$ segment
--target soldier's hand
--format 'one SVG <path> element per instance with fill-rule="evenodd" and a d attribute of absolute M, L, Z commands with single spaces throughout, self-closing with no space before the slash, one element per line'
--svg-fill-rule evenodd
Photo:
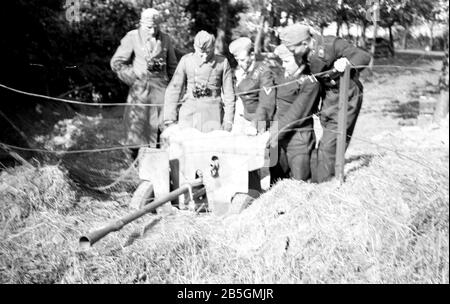
<path fill-rule="evenodd" d="M 231 132 L 233 124 L 232 126 L 232 123 L 228 122 L 224 122 L 222 126 L 222 130 L 224 130 L 228 132 Z"/>
<path fill-rule="evenodd" d="M 179 128 L 177 124 L 175 122 L 171 121 L 166 121 L 164 124 L 163 130 L 160 137 L 165 140 L 169 139 L 172 135 L 176 134 L 179 130 Z"/>
<path fill-rule="evenodd" d="M 250 136 L 256 136 L 258 134 L 258 130 L 253 126 L 248 126 L 247 128 L 246 126 L 245 132 L 244 130 L 245 134 L 245 135 Z"/>
<path fill-rule="evenodd" d="M 278 135 L 279 137 L 278 129 L 272 129 L 272 127 L 269 131 L 270 135 L 266 145 L 266 148 L 270 148 L 278 145 Z"/>
<path fill-rule="evenodd" d="M 341 58 L 340 58 L 334 62 L 334 68 L 339 72 L 344 72 L 346 66 L 351 64 L 347 58 L 343 57 Z"/>

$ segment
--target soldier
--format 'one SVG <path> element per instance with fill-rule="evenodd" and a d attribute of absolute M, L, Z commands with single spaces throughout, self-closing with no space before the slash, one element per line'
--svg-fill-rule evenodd
<path fill-rule="evenodd" d="M 152 104 L 161 106 L 126 106 L 124 113 L 124 117 L 127 145 L 149 145 L 156 148 L 159 128 L 162 124 L 162 108 L 165 90 L 177 66 L 177 61 L 170 37 L 159 30 L 160 16 L 157 10 L 150 8 L 142 11 L 139 28 L 131 31 L 125 35 L 110 62 L 112 70 L 117 74 L 119 78 L 130 87 L 127 102 L 131 104 Z M 138 149 L 132 149 L 133 157 L 137 156 Z"/>
<path fill-rule="evenodd" d="M 339 90 L 339 76 L 344 70 L 347 64 L 355 66 L 369 65 L 371 58 L 370 54 L 339 37 L 312 35 L 307 25 L 295 24 L 284 28 L 280 32 L 281 43 L 294 53 L 297 64 L 307 64 L 312 74 L 334 69 L 334 71 L 322 77 L 318 78 L 322 87 L 322 105 L 320 119 L 323 129 L 323 135 L 315 152 L 313 168 L 313 182 L 322 182 L 331 179 L 335 173 L 335 157 L 337 141 L 337 126 Z M 359 80 L 360 69 L 351 69 L 351 79 L 349 88 L 347 136 L 346 148 L 348 147 L 361 107 L 363 99 L 363 87 Z"/>
<path fill-rule="evenodd" d="M 272 134 L 271 139 L 277 139 L 279 150 L 278 157 L 279 161 L 276 165 L 270 168 L 271 172 L 271 183 L 275 183 L 278 178 L 290 177 L 299 180 L 306 181 L 311 178 L 310 158 L 315 146 L 315 138 L 312 114 L 317 111 L 320 100 L 320 85 L 316 79 L 308 75 L 308 69 L 305 65 L 299 66 L 296 62 L 293 54 L 283 45 L 279 45 L 273 52 L 282 60 L 282 64 L 285 71 L 284 75 L 278 75 L 275 80 L 277 85 L 283 85 L 277 87 L 276 94 L 276 112 L 274 120 L 278 122 L 277 134 Z M 298 81 L 291 83 L 294 80 Z"/>
<path fill-rule="evenodd" d="M 242 37 L 233 41 L 229 46 L 229 51 L 234 57 L 238 65 L 235 71 L 235 75 L 236 81 L 235 86 L 235 90 L 243 105 L 243 117 L 235 117 L 233 128 L 233 132 L 249 135 L 255 135 L 265 131 L 267 123 L 272 120 L 275 107 L 275 90 L 272 88 L 274 84 L 273 75 L 268 66 L 262 61 L 257 61 L 252 51 L 252 41 L 246 37 Z M 249 183 L 250 195 L 255 198 L 261 193 L 261 170 L 249 171 Z"/>
<path fill-rule="evenodd" d="M 167 127 L 178 121 L 178 125 L 182 128 L 187 127 L 192 127 L 204 132 L 220 129 L 231 131 L 235 107 L 235 99 L 231 69 L 227 59 L 223 56 L 214 54 L 214 36 L 205 31 L 201 31 L 194 37 L 194 46 L 195 52 L 184 55 L 181 59 L 166 92 L 165 97 L 164 122 Z M 181 95 L 186 85 L 186 92 L 183 103 L 177 116 L 177 106 L 181 98 Z M 221 93 L 223 93 L 223 107 L 222 102 Z"/>
<path fill-rule="evenodd" d="M 236 81 L 235 86 L 236 93 L 241 100 L 243 105 L 243 116 L 244 120 L 241 120 L 242 128 L 241 132 L 250 135 L 254 135 L 258 132 L 265 131 L 266 122 L 272 121 L 275 107 L 275 90 L 272 88 L 274 84 L 273 74 L 268 66 L 262 61 L 257 61 L 252 51 L 252 41 L 246 37 L 242 37 L 233 41 L 229 47 L 230 52 L 234 57 L 238 64 L 235 74 Z M 235 123 L 239 118 L 235 117 Z"/>

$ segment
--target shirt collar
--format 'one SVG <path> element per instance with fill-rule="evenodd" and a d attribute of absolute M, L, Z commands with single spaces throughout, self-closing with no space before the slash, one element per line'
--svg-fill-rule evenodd
<path fill-rule="evenodd" d="M 207 61 L 205 62 L 201 62 L 201 59 L 194 51 L 193 55 L 199 63 L 199 65 L 200 67 L 204 65 L 209 65 L 213 66 L 215 64 L 216 60 L 216 57 L 214 53 L 211 58 Z"/>

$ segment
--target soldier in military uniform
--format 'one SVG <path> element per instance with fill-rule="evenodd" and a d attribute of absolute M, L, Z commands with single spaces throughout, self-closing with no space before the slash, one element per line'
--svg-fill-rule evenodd
<path fill-rule="evenodd" d="M 121 43 L 110 61 L 111 67 L 118 77 L 130 87 L 127 102 L 131 104 L 151 104 L 159 106 L 126 106 L 124 113 L 124 118 L 126 133 L 126 145 L 149 145 L 156 148 L 159 128 L 162 124 L 162 107 L 164 100 L 164 93 L 169 81 L 176 69 L 177 61 L 170 37 L 159 30 L 160 16 L 158 11 L 152 8 L 144 10 L 141 14 L 140 24 L 139 28 L 129 32 L 122 38 Z M 138 149 L 132 149 L 133 155 L 137 156 Z"/>
<path fill-rule="evenodd" d="M 313 167 L 313 181 L 322 182 L 331 179 L 335 173 L 335 159 L 337 140 L 337 136 L 339 88 L 339 77 L 348 63 L 353 66 L 365 66 L 369 64 L 371 59 L 370 54 L 339 37 L 312 35 L 307 25 L 295 24 L 284 28 L 280 32 L 281 43 L 294 53 L 297 64 L 306 64 L 313 74 L 334 69 L 334 71 L 322 77 L 318 77 L 322 88 L 322 104 L 320 120 L 324 130 L 317 150 Z M 351 79 L 349 88 L 347 136 L 346 148 L 348 147 L 361 107 L 363 99 L 363 87 L 359 80 L 359 73 L 362 68 L 351 69 Z"/>
<path fill-rule="evenodd" d="M 236 80 L 235 87 L 235 91 L 242 102 L 243 106 L 243 120 L 241 120 L 242 133 L 250 135 L 254 135 L 259 131 L 265 131 L 266 123 L 272 120 L 275 108 L 275 95 L 273 74 L 269 67 L 262 61 L 257 61 L 252 51 L 252 41 L 246 37 L 242 37 L 233 41 L 229 46 L 230 53 L 234 56 L 239 66 L 235 69 L 235 76 Z M 235 117 L 236 122 L 239 117 Z M 234 127 L 238 127 L 236 123 Z"/>
<path fill-rule="evenodd" d="M 276 111 L 274 120 L 278 122 L 278 128 L 274 130 L 278 133 L 271 135 L 271 140 L 278 140 L 278 145 L 279 151 L 277 164 L 270 168 L 272 185 L 278 178 L 285 178 L 289 177 L 298 180 L 306 181 L 311 178 L 311 164 L 310 159 L 315 146 L 315 137 L 313 125 L 313 118 L 310 116 L 317 111 L 320 100 L 320 84 L 314 77 L 309 76 L 309 69 L 304 65 L 299 66 L 296 62 L 293 54 L 283 45 L 279 45 L 273 52 L 281 59 L 285 74 L 277 75 L 275 81 L 278 86 L 276 90 Z M 294 80 L 298 81 L 291 83 Z"/>
<path fill-rule="evenodd" d="M 267 65 L 262 61 L 257 61 L 252 51 L 252 41 L 246 37 L 242 37 L 233 41 L 229 46 L 229 51 L 234 57 L 238 65 L 235 71 L 235 91 L 243 106 L 243 112 L 241 117 L 236 114 L 232 132 L 249 135 L 255 135 L 259 132 L 264 132 L 268 122 L 272 120 L 275 107 L 275 95 L 273 74 Z M 250 195 L 256 198 L 262 191 L 261 184 L 261 174 L 260 170 L 249 171 L 249 183 Z"/>
<path fill-rule="evenodd" d="M 180 60 L 174 75 L 167 89 L 165 96 L 164 121 L 167 127 L 177 121 L 180 128 L 192 127 L 204 132 L 220 129 L 231 131 L 234 116 L 235 106 L 235 99 L 231 69 L 227 59 L 223 56 L 214 54 L 214 36 L 205 31 L 201 31 L 194 37 L 194 46 L 195 52 L 184 55 Z M 179 110 L 177 115 L 177 111 L 180 100 L 184 100 Z M 182 99 L 183 87 L 186 87 L 186 94 Z M 221 92 L 223 95 L 223 101 L 221 97 Z"/>

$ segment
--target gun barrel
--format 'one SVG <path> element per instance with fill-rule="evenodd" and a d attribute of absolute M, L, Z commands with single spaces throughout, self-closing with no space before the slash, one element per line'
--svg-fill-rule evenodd
<path fill-rule="evenodd" d="M 124 226 L 142 216 L 154 210 L 160 206 L 175 199 L 180 195 L 188 191 L 193 187 L 202 186 L 202 179 L 198 178 L 192 182 L 185 184 L 181 186 L 177 189 L 158 199 L 154 201 L 140 209 L 130 214 L 125 216 L 118 220 L 104 227 L 97 230 L 91 232 L 84 236 L 81 236 L 79 240 L 79 245 L 81 249 L 87 249 L 95 243 L 107 235 L 111 232 L 117 231 L 123 228 Z"/>

